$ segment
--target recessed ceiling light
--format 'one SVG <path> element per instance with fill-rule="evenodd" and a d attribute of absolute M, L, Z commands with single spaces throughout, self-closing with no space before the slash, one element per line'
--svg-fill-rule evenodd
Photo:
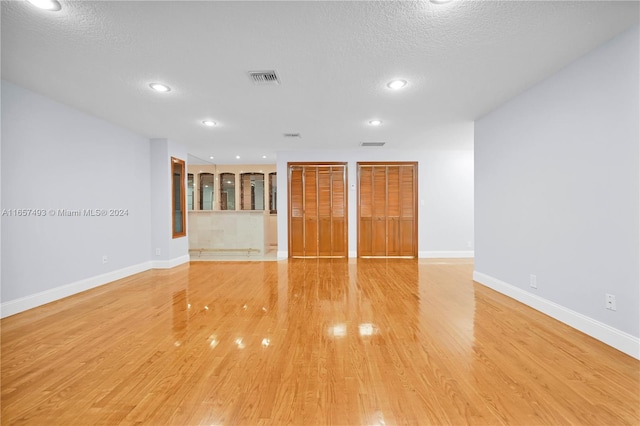
<path fill-rule="evenodd" d="M 58 11 L 61 9 L 61 5 L 58 1 L 54 0 L 28 0 L 28 2 L 37 7 L 43 9 L 51 11 Z"/>
<path fill-rule="evenodd" d="M 370 119 L 369 124 L 373 126 L 378 126 L 382 124 L 382 121 L 377 119 L 373 119 L 375 120 L 371 120 Z"/>
<path fill-rule="evenodd" d="M 395 90 L 400 89 L 406 86 L 407 85 L 407 81 L 406 80 L 396 79 L 398 80 L 393 80 L 388 83 L 387 86 L 388 87 Z"/>
<path fill-rule="evenodd" d="M 213 159 L 214 159 L 214 156 L 211 156 L 208 158 Z"/>
<path fill-rule="evenodd" d="M 157 92 L 161 92 L 165 93 L 170 91 L 172 89 L 168 86 L 160 83 L 152 83 L 148 86 Z"/>
<path fill-rule="evenodd" d="M 262 155 L 262 159 L 266 159 L 268 157 L 266 155 Z"/>
<path fill-rule="evenodd" d="M 210 120 L 205 120 L 201 122 L 206 126 L 213 127 L 217 125 L 218 124 L 214 121 Z"/>
<path fill-rule="evenodd" d="M 240 156 L 238 155 L 235 156 L 236 159 L 240 159 Z"/>

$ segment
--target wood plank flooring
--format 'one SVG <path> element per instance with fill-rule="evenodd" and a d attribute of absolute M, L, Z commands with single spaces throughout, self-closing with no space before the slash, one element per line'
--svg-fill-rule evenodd
<path fill-rule="evenodd" d="M 1 320 L 1 412 L 3 425 L 377 425 L 463 425 L 467 424 L 558 425 L 640 425 L 640 362 L 554 320 L 472 281 L 473 265 L 469 262 L 392 259 L 293 259 L 277 262 L 196 262 L 169 270 L 152 270 Z"/>

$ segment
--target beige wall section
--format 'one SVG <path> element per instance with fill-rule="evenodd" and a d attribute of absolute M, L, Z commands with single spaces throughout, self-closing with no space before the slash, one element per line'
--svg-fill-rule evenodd
<path fill-rule="evenodd" d="M 269 251 L 269 245 L 267 239 L 269 213 L 255 210 L 251 211 L 189 211 L 189 249 L 192 255 L 196 254 L 201 257 L 202 252 L 217 253 L 255 254 L 264 255 Z"/>
<path fill-rule="evenodd" d="M 235 176 L 235 204 L 236 210 L 240 210 L 241 206 L 241 198 L 240 175 L 243 173 L 260 173 L 264 174 L 264 186 L 265 198 L 264 202 L 266 220 L 264 224 L 265 237 L 267 249 L 277 249 L 277 214 L 268 214 L 270 202 L 269 198 L 271 193 L 269 178 L 269 173 L 276 173 L 276 165 L 263 165 L 216 165 L 212 164 L 202 165 L 194 164 L 187 167 L 187 174 L 193 174 L 194 180 L 194 210 L 199 210 L 200 188 L 200 182 L 199 177 L 201 173 L 210 173 L 214 175 L 214 194 L 213 211 L 220 211 L 220 185 L 219 176 L 223 173 L 233 173 Z M 200 226 L 189 226 L 189 233 L 190 247 L 193 249 L 195 241 L 201 244 L 204 237 L 205 241 L 208 237 L 201 235 L 195 235 L 203 232 Z M 235 220 L 231 218 L 241 219 L 237 215 L 225 216 L 225 220 Z M 221 242 L 228 247 L 235 247 L 235 242 Z M 221 247 L 219 243 L 216 243 L 216 247 Z"/>

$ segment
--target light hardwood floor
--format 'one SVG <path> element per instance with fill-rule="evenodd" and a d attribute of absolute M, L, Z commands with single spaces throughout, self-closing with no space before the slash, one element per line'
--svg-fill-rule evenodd
<path fill-rule="evenodd" d="M 640 424 L 640 362 L 471 280 L 473 265 L 467 261 L 298 259 L 276 262 L 196 262 L 169 270 L 152 270 L 2 320 L 1 373 L 2 424 L 55 425 L 132 424 L 165 425 L 391 425 L 395 424 L 632 425 Z"/>

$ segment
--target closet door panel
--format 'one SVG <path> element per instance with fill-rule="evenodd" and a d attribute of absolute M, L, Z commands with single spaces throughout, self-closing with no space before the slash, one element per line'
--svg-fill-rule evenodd
<path fill-rule="evenodd" d="M 330 217 L 321 217 L 318 221 L 318 256 L 332 256 L 332 225 Z"/>
<path fill-rule="evenodd" d="M 291 237 L 290 235 L 291 255 L 294 256 L 304 256 L 304 222 L 302 218 L 291 218 L 290 225 L 290 229 Z"/>
<path fill-rule="evenodd" d="M 331 256 L 332 248 L 331 212 L 332 208 L 331 167 L 317 167 L 317 188 L 318 218 L 318 256 Z"/>
<path fill-rule="evenodd" d="M 387 219 L 387 256 L 401 256 L 400 230 L 400 223 L 399 218 L 395 217 L 391 217 Z"/>
<path fill-rule="evenodd" d="M 373 216 L 379 218 L 384 218 L 387 214 L 386 210 L 387 206 L 386 192 L 387 188 L 387 175 L 385 166 L 378 166 L 373 168 L 373 186 L 372 190 L 373 202 Z"/>
<path fill-rule="evenodd" d="M 400 168 L 396 166 L 387 166 L 387 217 L 392 218 L 390 217 L 399 218 L 400 216 L 400 198 L 401 194 L 400 181 Z"/>
<path fill-rule="evenodd" d="M 387 256 L 386 247 L 386 242 L 387 222 L 385 217 L 377 216 L 372 220 L 372 256 Z"/>
<path fill-rule="evenodd" d="M 414 233 L 414 223 L 413 219 L 403 219 L 399 224 L 400 243 L 399 252 L 399 256 L 414 256 L 416 252 L 415 248 Z"/>
<path fill-rule="evenodd" d="M 346 176 L 344 167 L 333 167 L 331 173 L 331 195 L 332 199 L 331 204 L 331 216 L 334 218 L 339 218 L 346 219 Z"/>
<path fill-rule="evenodd" d="M 332 244 L 331 251 L 331 255 L 334 256 L 346 257 L 348 253 L 348 248 L 346 242 L 346 220 L 342 218 L 335 219 L 334 217 L 331 224 L 331 238 Z"/>
<path fill-rule="evenodd" d="M 303 172 L 303 168 L 292 168 L 289 175 L 290 183 L 289 195 L 290 201 L 290 216 L 289 220 L 290 224 L 289 236 L 291 256 L 304 256 L 304 225 Z"/>
<path fill-rule="evenodd" d="M 401 204 L 401 216 L 405 218 L 413 218 L 416 212 L 415 211 L 417 204 L 415 198 L 415 189 L 416 179 L 414 167 L 410 166 L 404 166 L 401 171 L 400 182 L 400 189 L 402 196 L 400 200 Z"/>
<path fill-rule="evenodd" d="M 313 257 L 318 256 L 318 221 L 317 217 L 306 217 L 304 222 L 305 232 L 305 241 L 304 256 L 309 256 Z"/>
<path fill-rule="evenodd" d="M 304 250 L 305 256 L 318 256 L 318 214 L 317 191 L 317 169 L 314 167 L 305 167 L 304 176 L 304 196 L 305 204 L 304 217 L 305 239 L 305 245 Z"/>
<path fill-rule="evenodd" d="M 415 166 L 402 166 L 400 170 L 400 190 L 402 194 L 400 209 L 401 216 L 400 233 L 400 256 L 410 256 L 417 255 L 417 244 L 416 220 L 417 214 L 416 185 L 417 179 Z"/>
<path fill-rule="evenodd" d="M 373 256 L 373 243 L 372 239 L 373 231 L 373 223 L 372 218 L 361 218 L 359 226 L 360 235 L 359 240 L 359 256 Z"/>
<path fill-rule="evenodd" d="M 373 256 L 372 240 L 373 224 L 372 226 L 373 210 L 373 171 L 372 167 L 359 167 L 358 173 L 359 185 L 359 190 L 358 194 L 359 198 L 358 203 L 359 208 L 358 212 L 359 216 L 358 231 L 359 236 L 358 243 L 358 250 L 359 256 Z"/>
<path fill-rule="evenodd" d="M 387 180 L 387 256 L 400 256 L 400 231 L 399 227 L 400 211 L 400 199 L 401 195 L 400 186 L 400 168 L 397 166 L 386 166 Z"/>
<path fill-rule="evenodd" d="M 347 233 L 346 180 L 346 169 L 343 165 L 331 168 L 331 232 L 331 255 L 336 256 L 347 257 L 348 253 L 347 238 Z"/>
<path fill-rule="evenodd" d="M 373 168 L 373 190 L 372 188 L 373 202 L 372 243 L 372 256 L 386 256 L 386 241 L 387 233 L 386 212 L 387 204 L 386 195 L 387 185 L 386 166 L 377 166 Z"/>

